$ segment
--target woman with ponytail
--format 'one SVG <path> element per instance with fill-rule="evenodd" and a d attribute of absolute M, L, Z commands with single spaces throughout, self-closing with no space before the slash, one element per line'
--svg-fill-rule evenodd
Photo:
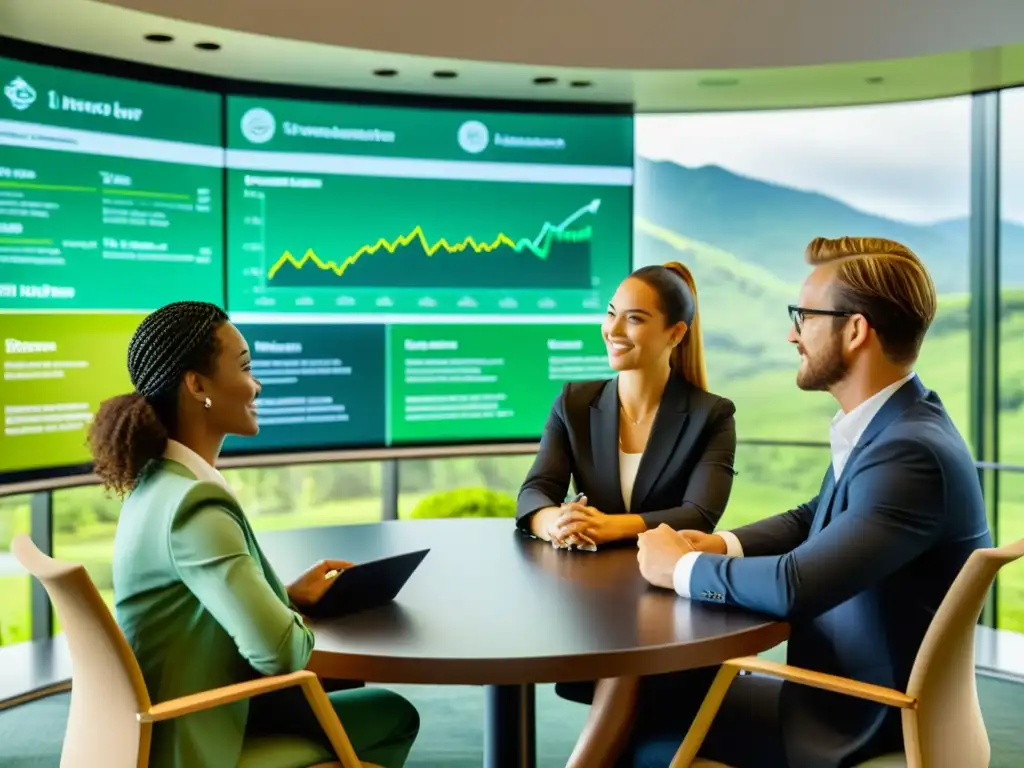
<path fill-rule="evenodd" d="M 611 368 L 619 373 L 615 378 L 567 383 L 555 401 L 543 433 L 540 449 L 517 497 L 517 527 L 559 546 L 572 541 L 599 546 L 617 540 L 634 540 L 639 533 L 664 523 L 676 529 L 712 531 L 723 513 L 731 490 L 736 441 L 733 402 L 708 391 L 696 289 L 690 270 L 676 261 L 665 265 L 639 268 L 621 283 L 608 306 L 602 332 Z M 571 479 L 581 500 L 564 503 Z"/>
<path fill-rule="evenodd" d="M 733 482 L 736 439 L 733 402 L 708 391 L 696 287 L 689 269 L 678 262 L 638 268 L 618 286 L 601 327 L 609 362 L 618 375 L 611 379 L 567 383 L 556 398 L 542 435 L 540 448 L 518 495 L 516 521 L 519 530 L 561 546 L 600 546 L 617 541 L 634 541 L 641 532 L 661 525 L 712 532 L 725 510 Z M 639 686 L 635 678 L 557 685 L 556 692 L 567 699 L 592 705 L 591 717 L 568 766 L 612 765 L 628 728 Z M 566 500 L 571 480 L 577 498 Z"/>
<path fill-rule="evenodd" d="M 351 564 L 331 561 L 315 564 L 293 584 L 284 587 L 264 557 L 252 529 L 228 483 L 215 466 L 226 435 L 254 436 L 258 431 L 255 402 L 261 387 L 252 374 L 249 347 L 220 307 L 200 302 L 173 302 L 144 318 L 128 347 L 127 364 L 134 391 L 103 402 L 88 433 L 96 473 L 106 487 L 124 500 L 115 537 L 113 575 L 116 619 L 137 658 L 153 704 L 266 675 L 282 674 L 305 669 L 313 648 L 313 637 L 300 612 L 323 595 L 326 571 Z M 237 765 L 254 738 L 269 748 L 268 738 L 283 737 L 274 748 L 283 768 L 335 761 L 330 745 L 299 690 L 288 689 L 153 725 L 150 764 L 154 768 L 218 768 Z M 418 713 L 407 700 L 387 690 L 365 688 L 329 694 L 360 759 L 388 768 L 402 767 L 419 729 Z"/>

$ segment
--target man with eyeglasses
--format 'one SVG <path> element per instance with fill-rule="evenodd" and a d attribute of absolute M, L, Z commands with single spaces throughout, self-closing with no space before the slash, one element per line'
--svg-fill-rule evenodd
<path fill-rule="evenodd" d="M 906 246 L 882 238 L 846 238 L 812 240 L 805 253 L 812 270 L 791 313 L 790 341 L 801 356 L 796 385 L 806 391 L 829 391 L 840 407 L 830 426 L 831 459 L 817 497 L 791 510 L 730 531 L 712 534 L 661 527 L 639 535 L 638 558 L 645 579 L 691 600 L 738 606 L 790 622 L 787 662 L 794 666 L 905 691 L 919 646 L 937 608 L 972 550 L 992 545 L 980 485 L 971 454 L 936 393 L 928 390 L 912 370 L 938 304 L 933 283 L 922 261 Z M 898 709 L 756 674 L 734 679 L 699 754 L 737 768 L 845 768 L 886 752 L 902 752 L 901 720 Z M 668 766 L 717 671 L 713 668 L 643 679 L 626 764 L 646 768 Z"/>

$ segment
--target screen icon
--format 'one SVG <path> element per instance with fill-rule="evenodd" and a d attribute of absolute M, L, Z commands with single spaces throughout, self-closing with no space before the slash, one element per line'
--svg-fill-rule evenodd
<path fill-rule="evenodd" d="M 252 143 L 260 144 L 268 142 L 274 136 L 276 129 L 276 122 L 272 113 L 263 108 L 253 108 L 246 111 L 241 120 L 240 126 L 243 136 Z"/>
<path fill-rule="evenodd" d="M 458 130 L 458 141 L 463 150 L 469 153 L 476 154 L 481 152 L 486 149 L 489 143 L 489 132 L 486 126 L 481 121 L 471 120 L 463 123 Z"/>
<path fill-rule="evenodd" d="M 25 110 L 35 102 L 37 95 L 35 90 L 21 77 L 15 77 L 4 89 L 4 94 L 15 109 L 21 111 Z"/>

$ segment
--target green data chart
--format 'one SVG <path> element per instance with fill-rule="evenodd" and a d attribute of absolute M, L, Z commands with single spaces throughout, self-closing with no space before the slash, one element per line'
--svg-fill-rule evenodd
<path fill-rule="evenodd" d="M 3 375 L 0 379 L 0 407 L 3 411 L 4 429 L 0 437 L 0 472 L 87 463 L 91 459 L 86 442 L 88 426 L 103 399 L 133 390 L 127 373 L 126 358 L 128 342 L 144 316 L 132 314 L 70 313 L 58 315 L 0 313 L 0 359 Z"/>
<path fill-rule="evenodd" d="M 62 70 L 0 59 L 0 224 L 0 308 L 64 310 L 147 310 L 177 299 L 190 298 L 223 304 L 223 153 L 219 95 Z"/>
<path fill-rule="evenodd" d="M 245 99 L 229 99 L 228 249 L 229 305 L 234 312 L 324 312 L 362 314 L 574 314 L 598 312 L 628 268 L 631 255 L 632 136 L 629 118 L 591 117 L 592 130 L 586 131 L 580 118 L 561 116 L 490 115 L 375 107 L 359 107 Z M 466 126 L 475 124 L 482 133 L 466 134 Z"/>

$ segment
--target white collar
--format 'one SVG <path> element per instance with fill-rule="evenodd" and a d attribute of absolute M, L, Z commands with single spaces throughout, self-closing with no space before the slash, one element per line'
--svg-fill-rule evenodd
<path fill-rule="evenodd" d="M 839 409 L 831 424 L 831 430 L 833 437 L 844 441 L 851 446 L 856 445 L 864 431 L 878 412 L 895 392 L 914 377 L 916 373 L 912 372 L 876 393 L 853 409 L 848 414 Z"/>
<path fill-rule="evenodd" d="M 175 461 L 183 465 L 188 469 L 200 480 L 218 484 L 234 496 L 233 491 L 227 481 L 221 473 L 198 454 L 183 444 L 170 438 L 163 454 L 164 458 Z"/>

